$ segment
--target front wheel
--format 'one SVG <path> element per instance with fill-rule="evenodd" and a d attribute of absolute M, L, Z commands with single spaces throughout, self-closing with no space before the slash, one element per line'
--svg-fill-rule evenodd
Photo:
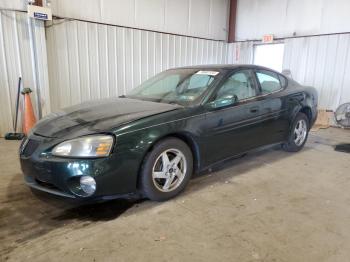
<path fill-rule="evenodd" d="M 288 139 L 288 141 L 282 145 L 282 148 L 286 151 L 292 152 L 296 152 L 302 149 L 306 142 L 308 136 L 309 128 L 309 121 L 307 116 L 303 113 L 298 113 L 293 123 Z"/>
<path fill-rule="evenodd" d="M 171 198 L 179 194 L 186 186 L 192 174 L 193 168 L 193 157 L 190 148 L 181 140 L 174 138 L 169 138 L 161 141 L 154 146 L 151 152 L 149 152 L 145 158 L 140 175 L 141 189 L 145 197 L 155 201 L 163 201 Z"/>

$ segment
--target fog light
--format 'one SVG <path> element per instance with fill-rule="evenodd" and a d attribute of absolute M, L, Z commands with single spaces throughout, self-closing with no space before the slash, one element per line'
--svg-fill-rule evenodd
<path fill-rule="evenodd" d="M 90 176 L 84 176 L 80 177 L 80 186 L 83 191 L 89 196 L 93 194 L 96 190 L 96 183 L 94 178 Z"/>

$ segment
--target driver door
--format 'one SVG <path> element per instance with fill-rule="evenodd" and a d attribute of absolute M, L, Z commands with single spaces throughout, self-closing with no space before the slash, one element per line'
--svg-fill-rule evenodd
<path fill-rule="evenodd" d="M 259 127 L 261 124 L 259 118 L 259 106 L 260 102 L 256 99 L 258 91 L 255 78 L 251 69 L 243 69 L 232 73 L 217 90 L 208 104 L 205 123 L 203 127 L 203 137 L 205 146 L 204 155 L 207 165 L 254 148 L 259 139 Z M 215 109 L 209 105 L 222 100 L 219 100 L 228 97 L 234 97 L 235 102 Z"/>

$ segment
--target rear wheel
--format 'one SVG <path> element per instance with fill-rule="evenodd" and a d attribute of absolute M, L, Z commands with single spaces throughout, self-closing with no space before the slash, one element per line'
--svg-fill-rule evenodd
<path fill-rule="evenodd" d="M 307 116 L 303 113 L 298 113 L 293 123 L 291 131 L 288 138 L 288 141 L 282 145 L 283 149 L 290 152 L 296 152 L 302 149 L 306 142 L 308 136 L 309 128 L 309 121 Z"/>
<path fill-rule="evenodd" d="M 192 174 L 193 168 L 193 157 L 190 148 L 182 141 L 175 138 L 169 138 L 159 142 L 154 146 L 152 151 L 146 155 L 141 172 L 141 176 L 140 180 L 141 184 L 141 189 L 145 197 L 157 201 L 163 201 L 171 198 L 179 194 L 186 186 Z"/>

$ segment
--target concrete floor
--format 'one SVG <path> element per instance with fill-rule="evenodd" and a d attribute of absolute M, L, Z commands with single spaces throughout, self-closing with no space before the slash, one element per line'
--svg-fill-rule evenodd
<path fill-rule="evenodd" d="M 350 142 L 350 131 L 330 128 L 311 133 L 305 148 L 299 153 L 286 153 L 275 147 L 252 153 L 240 159 L 230 161 L 218 169 L 192 180 L 184 193 L 179 197 L 164 203 L 145 201 L 134 203 L 126 201 L 116 201 L 80 207 L 45 194 L 34 194 L 24 185 L 17 158 L 18 142 L 0 140 L 0 261 L 141 261 L 325 261 L 350 261 L 350 154 L 335 152 L 332 146 L 340 142 Z"/>

